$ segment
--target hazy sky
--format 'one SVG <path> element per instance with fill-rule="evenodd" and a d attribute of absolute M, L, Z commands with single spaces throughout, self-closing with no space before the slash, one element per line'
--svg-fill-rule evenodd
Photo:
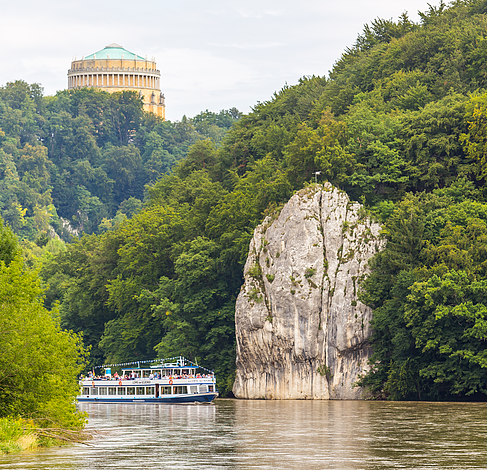
<path fill-rule="evenodd" d="M 412 20 L 418 21 L 417 11 L 426 11 L 429 3 L 437 6 L 438 1 L 424 0 L 334 0 L 244 0 L 177 0 L 107 1 L 26 0 L 18 2 L 4 2 L 0 19 L 0 85 L 19 79 L 42 84 L 47 96 L 67 87 L 67 71 L 73 58 L 91 54 L 114 42 L 141 56 L 155 57 L 161 76 L 162 90 L 166 98 L 166 117 L 171 120 L 180 120 L 184 114 L 190 117 L 206 109 L 213 111 L 235 107 L 246 113 L 259 101 L 265 101 L 286 84 L 293 85 L 304 75 L 326 75 L 345 48 L 352 45 L 365 24 L 376 18 L 395 19 L 406 10 Z"/>

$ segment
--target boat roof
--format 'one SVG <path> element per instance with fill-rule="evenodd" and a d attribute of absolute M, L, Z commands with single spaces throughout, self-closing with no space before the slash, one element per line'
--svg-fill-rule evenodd
<path fill-rule="evenodd" d="M 124 370 L 141 370 L 160 369 L 172 368 L 189 369 L 194 369 L 201 368 L 198 366 L 189 365 L 171 364 L 161 364 L 159 365 L 155 365 L 148 367 L 125 367 L 121 369 Z"/>
<path fill-rule="evenodd" d="M 176 369 L 174 368 L 183 369 L 202 369 L 214 375 L 214 372 L 183 357 L 179 356 L 180 357 L 162 358 L 151 360 L 144 360 L 114 364 L 107 364 L 99 366 L 94 366 L 92 370 L 99 368 L 109 369 L 112 367 L 121 367 L 122 371 L 133 370 L 147 370 Z M 140 365 L 145 363 L 149 364 L 145 367 Z"/>

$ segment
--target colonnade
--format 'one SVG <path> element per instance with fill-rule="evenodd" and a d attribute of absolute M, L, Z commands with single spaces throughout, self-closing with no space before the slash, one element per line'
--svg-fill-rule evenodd
<path fill-rule="evenodd" d="M 135 73 L 118 73 L 114 72 L 106 73 L 75 73 L 68 75 L 68 88 L 93 87 L 127 87 L 148 88 L 160 90 L 160 77 L 156 75 Z"/>

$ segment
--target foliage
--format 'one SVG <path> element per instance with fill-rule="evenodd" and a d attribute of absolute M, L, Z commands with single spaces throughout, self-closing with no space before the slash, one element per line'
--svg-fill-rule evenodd
<path fill-rule="evenodd" d="M 22 237 L 33 241 L 41 231 L 48 231 L 51 238 L 55 234 L 68 241 L 74 234 L 98 232 L 117 224 L 116 214 L 126 200 L 132 198 L 143 201 L 145 186 L 154 182 L 187 154 L 190 146 L 198 141 L 207 139 L 217 146 L 234 121 L 240 119 L 240 114 L 235 108 L 217 113 L 207 111 L 190 120 L 184 117 L 181 122 L 170 123 L 143 112 L 141 100 L 136 93 L 127 91 L 111 94 L 93 89 L 67 90 L 59 92 L 54 97 L 42 97 L 42 87 L 36 84 L 30 85 L 22 81 L 17 81 L 0 88 L 0 215 Z"/>
<path fill-rule="evenodd" d="M 85 352 L 81 338 L 71 332 L 61 330 L 55 311 L 50 312 L 44 307 L 40 280 L 37 273 L 25 267 L 17 247 L 7 246 L 1 252 L 10 254 L 11 259 L 7 267 L 4 260 L 0 260 L 0 327 L 3 334 L 0 340 L 0 348 L 2 352 L 0 359 L 0 417 L 20 416 L 33 420 L 37 427 L 69 428 L 78 429 L 84 425 L 84 416 L 76 412 L 74 400 L 79 391 L 77 377 L 83 367 Z"/>
<path fill-rule="evenodd" d="M 58 301 L 62 326 L 84 334 L 85 341 L 93 348 L 93 362 L 122 361 L 183 353 L 217 370 L 222 391 L 230 390 L 234 369 L 233 304 L 240 288 L 252 230 L 307 183 L 329 181 L 365 205 L 383 224 L 388 247 L 373 260 L 371 277 L 363 284 L 363 301 L 374 308 L 373 370 L 361 381 L 381 397 L 420 399 L 446 399 L 485 396 L 483 342 L 485 259 L 485 186 L 487 90 L 487 20 L 484 0 L 458 0 L 449 5 L 430 6 L 416 25 L 404 13 L 398 21 L 378 19 L 367 25 L 352 46 L 338 59 L 328 77 L 305 76 L 295 86 L 286 86 L 244 116 L 233 109 L 216 113 L 204 112 L 171 124 L 142 113 L 136 97 L 85 90 L 60 92 L 54 97 L 44 98 L 38 86 L 15 82 L 0 89 L 0 208 L 8 224 L 24 237 L 43 244 L 42 232 L 51 237 L 52 229 L 63 238 L 88 233 L 44 261 L 41 274 L 50 287 L 46 293 L 49 309 Z M 263 300 L 256 290 L 254 300 Z"/>
<path fill-rule="evenodd" d="M 36 435 L 34 432 L 34 425 L 32 421 L 28 421 L 21 418 L 16 419 L 10 418 L 0 418 L 0 455 L 18 452 L 26 450 L 32 450 L 36 448 L 38 444 L 38 440 Z"/>
<path fill-rule="evenodd" d="M 484 325 L 487 319 L 486 296 L 486 277 L 487 205 L 468 199 L 456 202 L 446 195 L 422 194 L 415 196 L 409 196 L 399 203 L 385 226 L 388 242 L 386 249 L 375 258 L 373 272 L 363 285 L 363 300 L 375 307 L 372 323 L 374 353 L 372 357 L 373 370 L 360 381 L 374 392 L 396 399 L 450 399 L 481 395 L 486 393 L 487 366 L 484 343 L 486 336 Z"/>

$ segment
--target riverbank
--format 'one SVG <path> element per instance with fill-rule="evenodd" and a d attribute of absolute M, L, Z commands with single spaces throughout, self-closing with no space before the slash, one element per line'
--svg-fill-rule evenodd
<path fill-rule="evenodd" d="M 0 456 L 25 451 L 30 451 L 42 448 L 78 443 L 84 444 L 93 437 L 92 433 L 88 432 L 84 429 L 73 429 L 49 427 L 36 427 L 34 422 L 20 418 L 0 418 Z"/>
<path fill-rule="evenodd" d="M 28 450 L 36 450 L 40 445 L 40 441 L 33 428 L 34 428 L 33 424 L 23 419 L 4 418 L 0 418 L 0 455 L 3 455 L 20 452 Z"/>

